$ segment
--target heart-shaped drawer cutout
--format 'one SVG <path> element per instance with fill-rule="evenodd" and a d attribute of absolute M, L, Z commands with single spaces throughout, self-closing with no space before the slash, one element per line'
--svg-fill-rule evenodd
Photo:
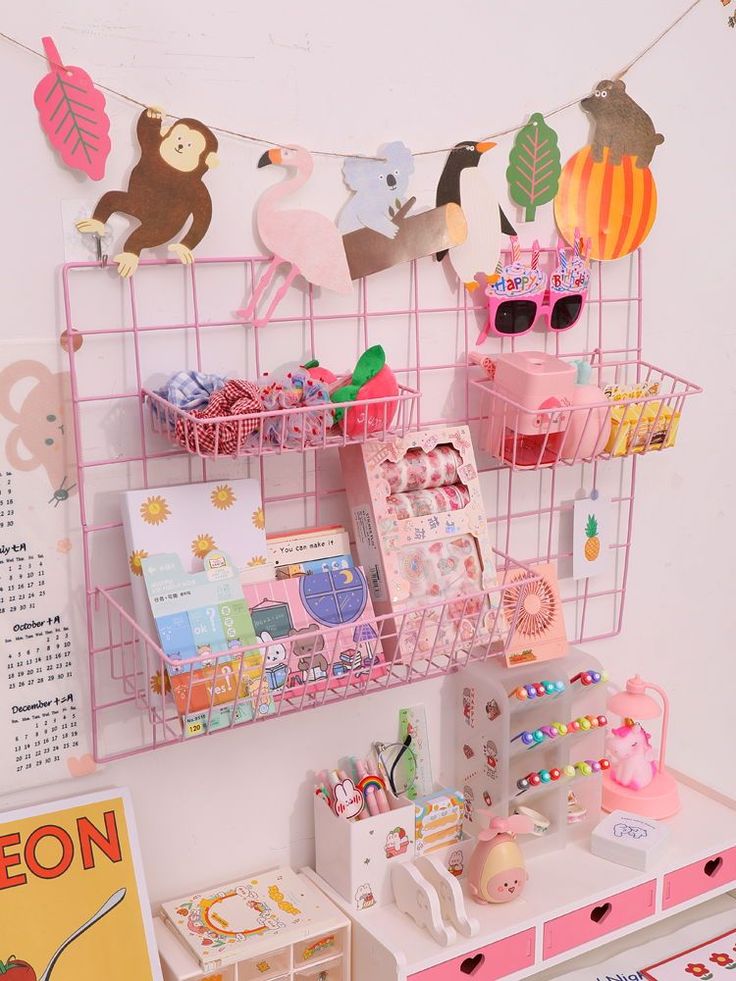
<path fill-rule="evenodd" d="M 460 966 L 460 972 L 465 975 L 472 976 L 481 968 L 485 961 L 485 957 L 481 952 L 464 960 L 463 960 Z"/>
<path fill-rule="evenodd" d="M 590 917 L 593 922 L 600 924 L 608 917 L 612 910 L 612 906 L 610 902 L 607 902 L 594 908 L 590 913 Z"/>
<path fill-rule="evenodd" d="M 723 860 L 720 856 L 706 862 L 704 866 L 704 872 L 709 877 L 715 876 L 720 870 L 723 864 Z"/>

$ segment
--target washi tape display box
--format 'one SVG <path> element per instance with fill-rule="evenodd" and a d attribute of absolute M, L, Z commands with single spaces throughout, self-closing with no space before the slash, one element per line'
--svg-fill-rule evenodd
<path fill-rule="evenodd" d="M 376 614 L 407 613 L 396 620 L 398 639 L 386 637 L 383 644 L 388 655 L 416 662 L 436 653 L 454 655 L 491 642 L 497 618 L 498 594 L 478 596 L 497 584 L 479 478 L 468 426 L 438 427 L 385 442 L 351 445 L 339 449 L 354 528 L 357 551 L 368 581 Z"/>
<path fill-rule="evenodd" d="M 156 924 L 156 933 L 165 981 L 249 981 L 256 978 L 298 981 L 348 981 L 350 962 L 350 922 L 308 879 L 288 868 L 282 868 L 164 904 Z"/>

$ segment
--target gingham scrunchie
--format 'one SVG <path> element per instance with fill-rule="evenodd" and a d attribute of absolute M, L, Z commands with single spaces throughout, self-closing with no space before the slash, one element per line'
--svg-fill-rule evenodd
<path fill-rule="evenodd" d="M 209 455 L 235 455 L 246 448 L 248 437 L 260 428 L 260 419 L 229 419 L 216 423 L 195 423 L 177 416 L 176 427 L 176 440 L 191 452 L 197 452 Z M 226 382 L 224 386 L 212 394 L 206 408 L 193 410 L 190 415 L 200 419 L 239 416 L 263 411 L 264 405 L 259 387 L 250 381 L 233 379 Z"/>

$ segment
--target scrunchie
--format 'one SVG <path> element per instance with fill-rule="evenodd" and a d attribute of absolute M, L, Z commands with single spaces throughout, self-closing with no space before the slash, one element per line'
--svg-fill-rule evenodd
<path fill-rule="evenodd" d="M 208 455 L 236 455 L 248 446 L 248 437 L 260 428 L 260 419 L 234 419 L 208 424 L 199 422 L 195 423 L 179 416 L 176 421 L 176 440 L 190 452 L 197 452 Z M 224 386 L 213 393 L 206 408 L 192 411 L 189 415 L 201 419 L 241 416 L 263 411 L 264 405 L 260 389 L 250 381 L 233 379 L 226 382 Z"/>

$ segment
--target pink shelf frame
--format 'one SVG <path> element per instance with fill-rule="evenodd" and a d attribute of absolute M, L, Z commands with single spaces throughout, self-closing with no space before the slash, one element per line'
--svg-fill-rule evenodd
<path fill-rule="evenodd" d="M 207 345 L 220 329 L 251 333 L 254 352 L 250 375 L 260 375 L 266 367 L 262 336 L 288 325 L 300 327 L 307 351 L 293 353 L 331 361 L 322 333 L 330 323 L 354 330 L 361 349 L 381 341 L 382 321 L 403 320 L 408 352 L 403 363 L 390 362 L 403 387 L 396 430 L 467 421 L 476 436 L 483 414 L 476 368 L 467 369 L 467 352 L 472 348 L 484 310 L 475 311 L 465 292 L 457 293 L 446 306 L 423 304 L 423 278 L 441 275 L 431 259 L 402 266 L 406 277 L 390 296 L 401 296 L 404 302 L 377 304 L 369 280 L 356 283 L 354 307 L 342 312 L 323 312 L 311 286 L 305 290 L 300 313 L 276 318 L 267 328 L 257 329 L 233 318 L 209 317 L 200 300 L 202 279 L 222 269 L 234 270 L 250 285 L 268 256 L 202 258 L 186 269 L 175 260 L 144 259 L 135 278 L 123 282 L 112 267 L 104 270 L 99 263 L 69 263 L 62 268 L 66 329 L 84 342 L 78 352 L 68 344 L 83 542 L 96 759 L 104 760 L 124 756 L 183 738 L 174 707 L 164 709 L 141 691 L 140 653 L 161 665 L 160 647 L 138 627 L 130 613 L 128 581 L 100 582 L 94 574 L 94 556 L 103 549 L 122 549 L 121 522 L 95 519 L 94 495 L 86 478 L 94 472 L 121 473 L 117 490 L 163 484 L 166 461 L 188 460 L 191 480 L 247 475 L 256 466 L 268 514 L 282 506 L 299 504 L 304 524 L 327 524 L 345 496 L 342 488 L 326 477 L 316 460 L 331 453 L 328 434 L 316 452 L 299 453 L 292 475 L 303 483 L 297 491 L 269 493 L 264 465 L 274 452 L 240 459 L 197 457 L 154 433 L 146 400 L 147 375 L 143 355 L 144 340 L 184 334 L 192 344 L 188 367 L 208 372 Z M 478 468 L 486 482 L 490 532 L 500 558 L 498 570 L 537 562 L 566 561 L 570 556 L 556 547 L 555 537 L 565 506 L 562 475 L 569 467 L 553 467 L 544 471 L 520 472 L 479 452 Z M 590 579 L 579 585 L 563 580 L 562 596 L 570 640 L 578 643 L 615 635 L 621 628 L 628 577 L 638 456 L 578 464 L 582 486 L 598 487 L 602 468 L 618 468 L 612 504 L 618 510 L 617 533 L 611 544 L 615 565 L 615 582 L 596 587 Z M 595 349 L 600 362 L 614 368 L 617 382 L 641 380 L 643 319 L 642 260 L 640 251 L 631 258 L 630 291 L 606 296 L 604 266 L 595 267 L 588 303 L 595 325 L 588 352 L 567 349 L 581 340 L 580 326 L 562 334 L 533 337 L 551 353 L 569 358 L 587 356 Z M 138 446 L 112 457 L 87 450 L 88 410 L 101 406 L 115 409 L 125 406 L 135 412 Z M 119 391 L 107 392 L 94 376 L 94 342 L 114 335 L 129 345 L 133 384 Z M 148 317 L 136 283 L 140 276 L 157 276 L 157 284 L 173 281 L 186 292 L 187 317 L 160 324 Z M 85 277 L 103 277 L 104 292 L 113 291 L 120 318 L 110 326 L 82 326 L 77 321 L 77 299 Z M 99 739 L 109 717 L 143 709 L 149 723 L 139 745 L 106 750 Z M 320 703 L 338 697 L 350 697 L 449 671 L 456 666 L 446 660 L 431 664 L 427 675 L 392 676 L 330 692 Z M 457 354 L 455 360 L 433 361 L 425 337 L 441 321 L 443 330 L 455 330 Z M 634 339 L 607 343 L 608 312 L 624 306 L 634 315 Z M 432 378 L 441 372 L 454 374 L 452 409 L 437 417 L 430 390 Z M 540 481 L 535 507 L 520 507 L 515 503 L 525 481 Z M 491 355 L 517 348 L 517 340 L 489 339 L 482 351 Z M 536 523 L 536 546 L 524 549 L 517 534 L 529 522 Z M 552 264 L 555 251 L 545 250 L 541 261 Z M 269 718 L 296 710 L 290 702 Z M 166 362 L 155 367 L 164 371 L 183 366 Z M 234 310 L 242 297 L 227 297 Z M 274 446 L 275 455 L 287 447 Z"/>

